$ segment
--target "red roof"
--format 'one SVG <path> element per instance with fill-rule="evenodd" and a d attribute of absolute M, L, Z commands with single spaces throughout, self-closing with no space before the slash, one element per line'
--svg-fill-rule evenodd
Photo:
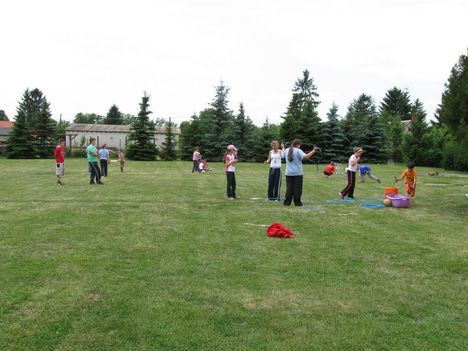
<path fill-rule="evenodd" d="M 0 121 L 0 128 L 12 128 L 14 124 L 14 122 L 12 121 Z"/>

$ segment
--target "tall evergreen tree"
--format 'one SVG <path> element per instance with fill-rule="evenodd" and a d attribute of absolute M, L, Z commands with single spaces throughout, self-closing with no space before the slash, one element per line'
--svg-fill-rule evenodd
<path fill-rule="evenodd" d="M 239 154 L 243 160 L 250 160 L 254 158 L 255 151 L 254 148 L 255 147 L 254 134 L 256 127 L 253 123 L 249 116 L 245 115 L 245 109 L 242 101 L 239 106 L 239 112 L 234 120 L 233 129 L 234 133 L 233 140 L 239 150 Z"/>
<path fill-rule="evenodd" d="M 175 160 L 177 155 L 176 150 L 176 144 L 175 136 L 173 132 L 174 127 L 175 129 L 175 124 L 171 122 L 171 118 L 168 119 L 170 120 L 166 123 L 165 130 L 165 140 L 162 144 L 161 152 L 160 152 L 162 160 L 170 161 Z"/>
<path fill-rule="evenodd" d="M 221 81 L 219 86 L 215 86 L 216 92 L 215 97 L 211 104 L 214 113 L 213 116 L 213 128 L 215 139 L 219 140 L 221 136 L 231 124 L 232 120 L 232 111 L 228 107 L 228 101 L 227 99 L 230 89 L 223 84 L 225 83 Z"/>
<path fill-rule="evenodd" d="M 39 112 L 34 115 L 31 125 L 35 151 L 36 155 L 42 158 L 51 158 L 54 150 L 55 144 L 56 121 L 51 118 L 50 106 L 44 95 L 40 100 Z M 35 89 L 31 93 L 38 94 L 40 97 L 42 94 L 39 90 Z"/>
<path fill-rule="evenodd" d="M 29 129 L 26 123 L 26 112 L 22 110 L 21 106 L 18 108 L 14 126 L 13 126 L 8 138 L 7 143 L 6 152 L 7 158 L 14 159 L 23 159 L 34 158 L 35 154 L 32 141 L 32 137 Z"/>
<path fill-rule="evenodd" d="M 366 130 L 362 144 L 361 144 L 365 151 L 364 155 L 364 159 L 368 162 L 373 163 L 377 163 L 382 161 L 386 159 L 385 146 L 385 131 L 383 126 L 381 120 L 377 114 L 373 114 L 369 116 L 367 127 Z"/>
<path fill-rule="evenodd" d="M 376 108 L 372 97 L 362 93 L 357 99 L 354 99 L 348 108 L 348 111 L 344 121 L 344 131 L 350 150 L 354 146 L 363 146 L 364 141 L 370 119 L 377 116 Z"/>
<path fill-rule="evenodd" d="M 281 125 L 281 137 L 285 140 L 291 141 L 296 138 L 302 138 L 303 140 L 312 144 L 316 142 L 309 140 L 304 139 L 314 138 L 320 128 L 317 123 L 318 114 L 316 110 L 320 102 L 316 99 L 320 96 L 317 92 L 317 88 L 314 84 L 313 79 L 310 75 L 309 71 L 305 70 L 302 77 L 297 80 L 292 90 L 293 91 L 293 95 L 288 107 L 286 114 L 283 118 L 283 122 Z"/>
<path fill-rule="evenodd" d="M 405 160 L 414 162 L 418 165 L 431 165 L 426 162 L 427 154 L 431 147 L 428 132 L 428 126 L 425 120 L 426 114 L 422 103 L 418 98 L 414 104 L 412 110 L 411 131 L 404 136 L 403 149 Z"/>
<path fill-rule="evenodd" d="M 438 111 L 439 117 L 441 122 L 446 124 L 449 130 L 461 144 L 468 147 L 468 54 L 466 55 L 461 55 L 456 65 L 452 68 L 451 73 L 445 86 L 445 90 L 442 96 L 442 101 Z"/>
<path fill-rule="evenodd" d="M 150 121 L 149 116 L 152 112 L 149 109 L 149 102 L 150 96 L 145 92 L 140 104 L 140 110 L 136 120 L 132 125 L 132 130 L 129 136 L 129 144 L 127 148 L 127 158 L 134 160 L 142 160 L 151 161 L 155 160 L 158 153 L 154 140 L 155 127 L 152 121 Z"/>
<path fill-rule="evenodd" d="M 55 126 L 56 122 L 51 118 L 50 108 L 46 98 L 38 88 L 31 90 L 27 89 L 24 93 L 17 110 L 17 118 L 19 122 L 17 127 L 18 131 L 13 133 L 13 138 L 18 138 L 21 140 L 17 142 L 13 139 L 10 140 L 14 146 L 10 150 L 9 154 L 11 158 L 24 158 L 31 157 L 30 152 L 31 147 L 34 151 L 32 156 L 47 157 L 51 157 L 54 145 L 53 145 L 55 134 Z M 30 143 L 30 146 L 23 145 L 24 141 Z"/>
<path fill-rule="evenodd" d="M 389 90 L 388 90 L 381 103 L 380 110 L 380 114 L 385 112 L 389 115 L 394 116 L 398 115 L 403 120 L 411 120 L 411 111 L 412 107 L 411 100 L 409 93 L 398 88 L 395 87 Z"/>
<path fill-rule="evenodd" d="M 103 124 L 116 125 L 122 125 L 123 123 L 123 114 L 119 111 L 118 107 L 114 104 L 110 108 L 105 119 L 103 120 Z"/>
<path fill-rule="evenodd" d="M 326 162 L 335 161 L 341 162 L 347 159 L 348 155 L 344 153 L 344 145 L 345 137 L 342 131 L 339 123 L 338 106 L 334 103 L 333 103 L 327 114 L 328 120 L 325 124 L 325 134 L 327 137 L 324 141 L 321 147 L 322 151 L 322 160 Z"/>

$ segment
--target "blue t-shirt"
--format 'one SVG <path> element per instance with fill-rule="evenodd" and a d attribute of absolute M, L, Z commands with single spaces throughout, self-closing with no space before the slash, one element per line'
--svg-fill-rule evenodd
<path fill-rule="evenodd" d="M 365 165 L 361 165 L 359 171 L 360 169 L 360 175 L 362 176 L 366 174 L 371 172 L 371 168 L 370 167 Z"/>
<path fill-rule="evenodd" d="M 101 160 L 108 160 L 109 156 L 109 151 L 107 149 L 103 148 L 99 150 L 99 155 Z"/>
<path fill-rule="evenodd" d="M 289 153 L 289 149 L 290 148 L 286 149 L 284 155 L 285 155 L 286 163 L 286 173 L 285 171 L 286 176 L 298 176 L 303 175 L 303 166 L 302 161 L 305 155 L 305 154 L 301 149 L 297 148 L 293 148 L 293 160 L 289 161 L 288 157 Z"/>

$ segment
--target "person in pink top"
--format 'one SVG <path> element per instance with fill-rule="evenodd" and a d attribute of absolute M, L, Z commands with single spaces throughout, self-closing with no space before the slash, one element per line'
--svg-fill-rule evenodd
<path fill-rule="evenodd" d="M 225 154 L 224 159 L 225 167 L 225 171 L 227 179 L 227 197 L 229 200 L 233 200 L 237 198 L 236 193 L 236 185 L 235 170 L 235 166 L 238 161 L 236 153 L 238 149 L 233 145 L 228 145 Z"/>
<path fill-rule="evenodd" d="M 63 184 L 61 179 L 64 175 L 64 169 L 65 153 L 66 151 L 65 146 L 65 142 L 63 138 L 61 138 L 60 140 L 59 138 L 59 143 L 56 147 L 54 152 L 53 155 L 56 161 L 56 172 L 57 184 L 58 186 L 65 185 Z"/>
<path fill-rule="evenodd" d="M 200 172 L 199 167 L 199 163 L 201 159 L 201 155 L 198 147 L 195 147 L 194 150 L 192 157 L 193 165 L 192 169 L 192 173 L 196 172 Z"/>

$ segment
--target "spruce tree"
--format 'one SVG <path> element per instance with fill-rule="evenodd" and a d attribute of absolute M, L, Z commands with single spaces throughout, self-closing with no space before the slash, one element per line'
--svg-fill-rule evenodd
<path fill-rule="evenodd" d="M 105 119 L 103 120 L 103 124 L 116 125 L 120 125 L 124 124 L 123 121 L 123 114 L 119 111 L 118 107 L 114 104 L 110 108 Z"/>
<path fill-rule="evenodd" d="M 54 151 L 56 139 L 55 137 L 56 129 L 56 122 L 51 118 L 51 114 L 49 104 L 44 96 L 40 104 L 40 108 L 39 112 L 34 116 L 34 120 L 32 122 L 32 133 L 34 141 L 35 154 L 41 158 L 51 158 Z"/>
<path fill-rule="evenodd" d="M 382 161 L 386 159 L 384 144 L 385 146 L 385 131 L 381 121 L 379 117 L 375 113 L 369 117 L 367 126 L 363 141 L 361 145 L 365 151 L 363 156 L 366 161 L 372 163 L 377 163 Z"/>
<path fill-rule="evenodd" d="M 55 126 L 56 122 L 51 118 L 50 108 L 46 98 L 38 88 L 31 90 L 27 89 L 24 93 L 17 110 L 17 117 L 18 121 L 13 129 L 12 138 L 9 139 L 12 145 L 9 150 L 8 154 L 10 158 L 49 157 L 51 157 L 54 146 L 53 144 L 55 136 Z M 34 150 L 31 156 L 30 149 Z M 30 143 L 26 146 L 24 143 Z"/>
<path fill-rule="evenodd" d="M 428 132 L 428 126 L 425 120 L 426 114 L 422 102 L 418 99 L 415 100 L 412 110 L 411 131 L 404 136 L 403 148 L 404 158 L 405 161 L 411 161 L 418 165 L 430 165 L 426 160 L 426 156 L 430 148 L 430 142 Z"/>
<path fill-rule="evenodd" d="M 129 144 L 126 153 L 128 159 L 134 160 L 155 161 L 158 151 L 154 142 L 154 138 L 155 128 L 153 122 L 150 121 L 149 116 L 152 112 L 149 109 L 149 102 L 150 96 L 145 92 L 140 104 L 140 109 L 137 118 L 131 127 L 132 130 L 129 136 Z"/>
<path fill-rule="evenodd" d="M 288 107 L 286 114 L 283 118 L 283 122 L 281 125 L 281 136 L 284 140 L 291 141 L 296 138 L 300 138 L 305 139 L 314 138 L 317 130 L 317 126 L 316 124 L 318 116 L 316 109 L 320 103 L 317 99 L 318 97 L 317 88 L 314 84 L 313 79 L 310 75 L 309 71 L 305 70 L 302 77 L 297 80 L 292 90 L 293 91 L 293 95 Z M 314 141 L 310 140 L 301 140 L 311 144 L 314 144 Z"/>
<path fill-rule="evenodd" d="M 438 111 L 439 117 L 441 122 L 447 125 L 449 130 L 464 147 L 468 146 L 468 54 L 466 55 L 461 55 L 456 65 L 452 68 L 451 73 L 445 86 L 445 90 L 442 96 L 442 101 Z"/>
<path fill-rule="evenodd" d="M 166 123 L 165 130 L 165 140 L 162 144 L 161 151 L 161 157 L 162 159 L 167 161 L 171 161 L 176 159 L 176 143 L 175 136 L 173 132 L 174 127 L 175 129 L 175 124 L 171 122 L 171 118 L 168 119 L 170 120 Z"/>
<path fill-rule="evenodd" d="M 349 156 L 343 152 L 345 138 L 344 134 L 341 129 L 339 122 L 338 107 L 335 103 L 333 103 L 327 114 L 328 120 L 325 124 L 325 135 L 327 136 L 321 147 L 322 151 L 322 160 L 326 162 L 334 161 L 341 162 L 346 161 Z"/>
<path fill-rule="evenodd" d="M 351 104 L 349 105 L 347 114 L 344 123 L 345 128 L 344 131 L 348 142 L 351 150 L 353 146 L 362 146 L 366 133 L 370 118 L 377 116 L 376 108 L 372 97 L 362 93 L 358 98 L 353 100 Z"/>
<path fill-rule="evenodd" d="M 255 151 L 254 148 L 255 147 L 254 134 L 256 127 L 253 123 L 249 116 L 246 116 L 244 107 L 243 103 L 240 103 L 238 115 L 235 117 L 233 127 L 234 134 L 233 137 L 233 143 L 236 145 L 243 160 L 250 160 L 254 158 Z"/>
<path fill-rule="evenodd" d="M 412 107 L 411 100 L 409 93 L 398 88 L 394 87 L 388 91 L 382 100 L 379 113 L 381 114 L 385 112 L 392 116 L 400 116 L 401 120 L 409 120 L 411 117 L 411 111 Z"/>
<path fill-rule="evenodd" d="M 19 108 L 18 109 L 17 114 L 14 125 L 11 130 L 7 142 L 6 152 L 7 158 L 14 159 L 23 159 L 34 158 L 35 154 L 32 141 L 32 137 L 29 129 L 26 123 L 26 112 Z"/>

